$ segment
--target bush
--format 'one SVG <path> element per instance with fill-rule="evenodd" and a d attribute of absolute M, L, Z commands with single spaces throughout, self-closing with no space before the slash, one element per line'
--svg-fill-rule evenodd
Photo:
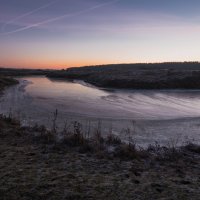
<path fill-rule="evenodd" d="M 109 134 L 105 140 L 106 144 L 111 145 L 120 145 L 122 142 L 120 138 L 112 134 Z"/>
<path fill-rule="evenodd" d="M 115 157 L 118 157 L 122 159 L 135 159 L 139 157 L 138 151 L 136 150 L 135 145 L 132 145 L 122 144 L 116 148 L 114 154 Z"/>
<path fill-rule="evenodd" d="M 186 150 L 196 153 L 200 154 L 200 146 L 190 143 L 184 147 Z"/>

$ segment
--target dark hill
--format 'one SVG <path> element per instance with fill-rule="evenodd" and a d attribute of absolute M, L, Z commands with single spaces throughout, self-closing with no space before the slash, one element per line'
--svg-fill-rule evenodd
<path fill-rule="evenodd" d="M 137 89 L 200 89 L 200 63 L 196 62 L 186 62 L 182 63 L 169 63 L 131 64 L 102 65 L 92 66 L 88 66 L 77 68 L 71 68 L 64 70 L 51 72 L 46 76 L 53 78 L 78 79 L 80 79 L 100 87 L 128 88 Z"/>

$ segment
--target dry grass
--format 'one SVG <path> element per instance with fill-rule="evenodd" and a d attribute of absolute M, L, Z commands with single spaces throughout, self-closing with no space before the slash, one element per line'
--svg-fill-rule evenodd
<path fill-rule="evenodd" d="M 73 123 L 72 131 L 58 132 L 49 131 L 43 126 L 36 126 L 29 128 L 21 128 L 19 124 L 14 120 L 1 116 L 0 119 L 0 178 L 0 199 L 7 200 L 23 199 L 21 200 L 32 199 L 38 200 L 41 199 L 107 199 L 111 200 L 122 199 L 126 200 L 133 199 L 143 200 L 156 199 L 175 200 L 184 199 L 188 200 L 193 199 L 199 199 L 199 170 L 200 160 L 199 147 L 195 145 L 190 144 L 178 150 L 181 156 L 172 158 L 175 151 L 156 145 L 150 147 L 146 150 L 142 149 L 137 149 L 134 144 L 124 144 L 120 139 L 113 135 L 103 138 L 99 128 L 95 137 L 86 138 L 80 124 Z M 170 151 L 171 157 L 169 160 L 167 155 Z"/>

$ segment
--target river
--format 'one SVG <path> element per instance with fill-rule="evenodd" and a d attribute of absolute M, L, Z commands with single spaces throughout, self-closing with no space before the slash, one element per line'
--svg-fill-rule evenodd
<path fill-rule="evenodd" d="M 124 140 L 128 140 L 127 129 L 129 128 L 134 141 L 141 146 L 146 146 L 155 142 L 166 145 L 178 145 L 184 142 L 193 141 L 200 144 L 200 90 L 125 90 L 98 88 L 80 81 L 73 82 L 61 80 L 54 80 L 41 76 L 17 78 L 20 82 L 18 85 L 8 88 L 0 98 L 0 112 L 8 115 L 10 113 L 21 120 L 23 125 L 43 124 L 50 128 L 52 124 L 53 114 L 56 110 L 58 111 L 57 124 L 61 130 L 65 123 L 70 125 L 73 121 L 79 121 L 86 130 L 89 125 L 94 129 L 101 124 L 102 134 L 107 134 L 111 132 L 119 136 Z"/>

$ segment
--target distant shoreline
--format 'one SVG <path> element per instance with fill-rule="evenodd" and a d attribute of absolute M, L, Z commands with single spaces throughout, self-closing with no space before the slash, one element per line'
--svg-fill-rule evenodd
<path fill-rule="evenodd" d="M 53 78 L 59 78 L 71 80 L 82 80 L 88 83 L 98 87 L 108 88 L 131 89 L 200 89 L 200 63 L 161 63 L 159 64 L 130 64 L 108 65 L 92 66 L 76 68 L 70 68 L 66 70 L 61 70 L 49 72 L 46 77 Z"/>
<path fill-rule="evenodd" d="M 74 80 L 80 80 L 92 85 L 96 87 L 115 89 L 134 89 L 149 90 L 156 89 L 160 90 L 167 89 L 200 89 L 200 62 L 189 62 L 175 63 L 160 63 L 138 64 L 115 64 L 107 65 L 87 66 L 83 67 L 69 68 L 65 70 L 45 70 L 23 69 L 18 69 L 0 68 L 0 74 L 4 76 L 9 76 L 13 77 L 20 76 L 43 75 L 49 78 L 57 79 Z"/>

